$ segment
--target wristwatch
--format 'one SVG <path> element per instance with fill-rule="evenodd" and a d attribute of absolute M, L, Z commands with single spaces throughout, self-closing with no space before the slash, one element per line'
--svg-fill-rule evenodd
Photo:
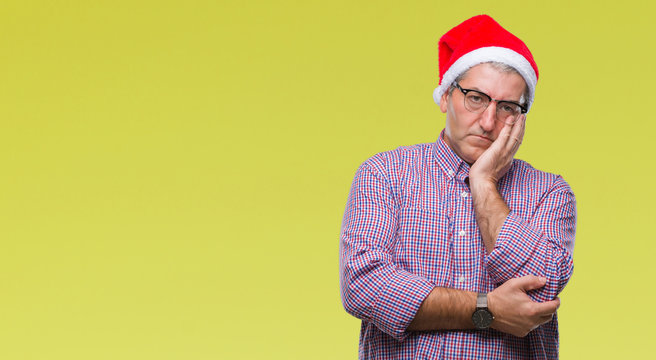
<path fill-rule="evenodd" d="M 482 293 L 478 293 L 477 298 L 477 302 L 476 309 L 472 315 L 472 319 L 474 326 L 478 329 L 485 329 L 489 328 L 492 323 L 494 319 L 493 315 L 490 311 L 487 306 L 487 294 Z"/>

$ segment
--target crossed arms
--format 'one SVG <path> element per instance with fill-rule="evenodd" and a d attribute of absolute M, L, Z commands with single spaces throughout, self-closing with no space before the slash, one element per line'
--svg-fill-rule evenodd
<path fill-rule="evenodd" d="M 551 319 L 560 303 L 557 297 L 572 274 L 571 248 L 573 243 L 575 216 L 574 198 L 569 187 L 561 178 L 557 178 L 545 194 L 529 223 L 510 210 L 497 190 L 497 182 L 508 170 L 519 144 L 514 139 L 523 135 L 514 133 L 509 126 L 470 169 L 470 186 L 477 222 L 487 253 L 487 272 L 497 286 L 488 295 L 488 305 L 495 317 L 492 327 L 500 331 L 523 337 L 533 329 Z M 401 341 L 409 331 L 457 329 L 472 329 L 471 315 L 475 308 L 477 293 L 437 286 L 422 276 L 405 270 L 394 262 L 392 251 L 397 224 L 398 209 L 393 205 L 395 200 L 389 188 L 389 179 L 378 169 L 365 163 L 359 170 L 352 188 L 342 233 L 340 264 L 343 302 L 347 311 L 357 317 L 374 323 L 380 329 Z"/>

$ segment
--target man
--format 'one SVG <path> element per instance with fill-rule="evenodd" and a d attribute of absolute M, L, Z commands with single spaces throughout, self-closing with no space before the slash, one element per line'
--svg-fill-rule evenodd
<path fill-rule="evenodd" d="M 359 354 L 362 359 L 484 358 L 503 359 L 552 359 L 558 357 L 557 298 L 572 274 L 572 255 L 576 220 L 574 195 L 562 177 L 534 169 L 527 163 L 513 158 L 523 139 L 527 112 L 532 104 L 538 76 L 537 66 L 526 45 L 487 15 L 472 17 L 446 33 L 439 42 L 440 83 L 433 96 L 446 116 L 446 126 L 435 143 L 404 147 L 375 155 L 360 166 L 353 182 L 342 225 L 340 249 L 340 270 L 343 305 L 348 312 L 362 320 Z"/>

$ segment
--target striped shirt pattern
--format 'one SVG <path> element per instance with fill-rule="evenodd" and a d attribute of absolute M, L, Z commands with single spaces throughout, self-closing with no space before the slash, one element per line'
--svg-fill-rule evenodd
<path fill-rule="evenodd" d="M 492 253 L 486 253 L 477 225 L 468 183 L 469 165 L 460 159 L 444 142 L 442 133 L 435 143 L 414 145 L 378 154 L 364 162 L 358 169 L 349 195 L 340 236 L 340 276 L 342 301 L 347 312 L 362 320 L 359 345 L 359 358 L 368 359 L 553 359 L 558 357 L 558 334 L 557 317 L 521 338 L 492 329 L 484 330 L 413 332 L 406 330 L 425 297 L 437 286 L 487 293 L 509 279 L 531 274 L 548 278 L 543 288 L 528 293 L 534 301 L 552 300 L 560 293 L 571 276 L 573 268 L 572 256 L 576 221 L 575 198 L 569 186 L 560 176 L 536 170 L 524 161 L 515 160 L 509 172 L 499 181 L 498 190 L 511 211 L 502 226 Z"/>

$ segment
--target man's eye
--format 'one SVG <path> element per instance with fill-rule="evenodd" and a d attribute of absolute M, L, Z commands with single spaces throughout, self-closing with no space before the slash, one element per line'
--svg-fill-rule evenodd
<path fill-rule="evenodd" d="M 469 100 L 475 103 L 479 103 L 483 102 L 483 97 L 478 95 L 470 95 L 469 98 Z"/>
<path fill-rule="evenodd" d="M 521 112 L 521 111 L 520 107 L 514 104 L 501 103 L 501 111 L 505 112 L 506 113 L 515 115 Z"/>

